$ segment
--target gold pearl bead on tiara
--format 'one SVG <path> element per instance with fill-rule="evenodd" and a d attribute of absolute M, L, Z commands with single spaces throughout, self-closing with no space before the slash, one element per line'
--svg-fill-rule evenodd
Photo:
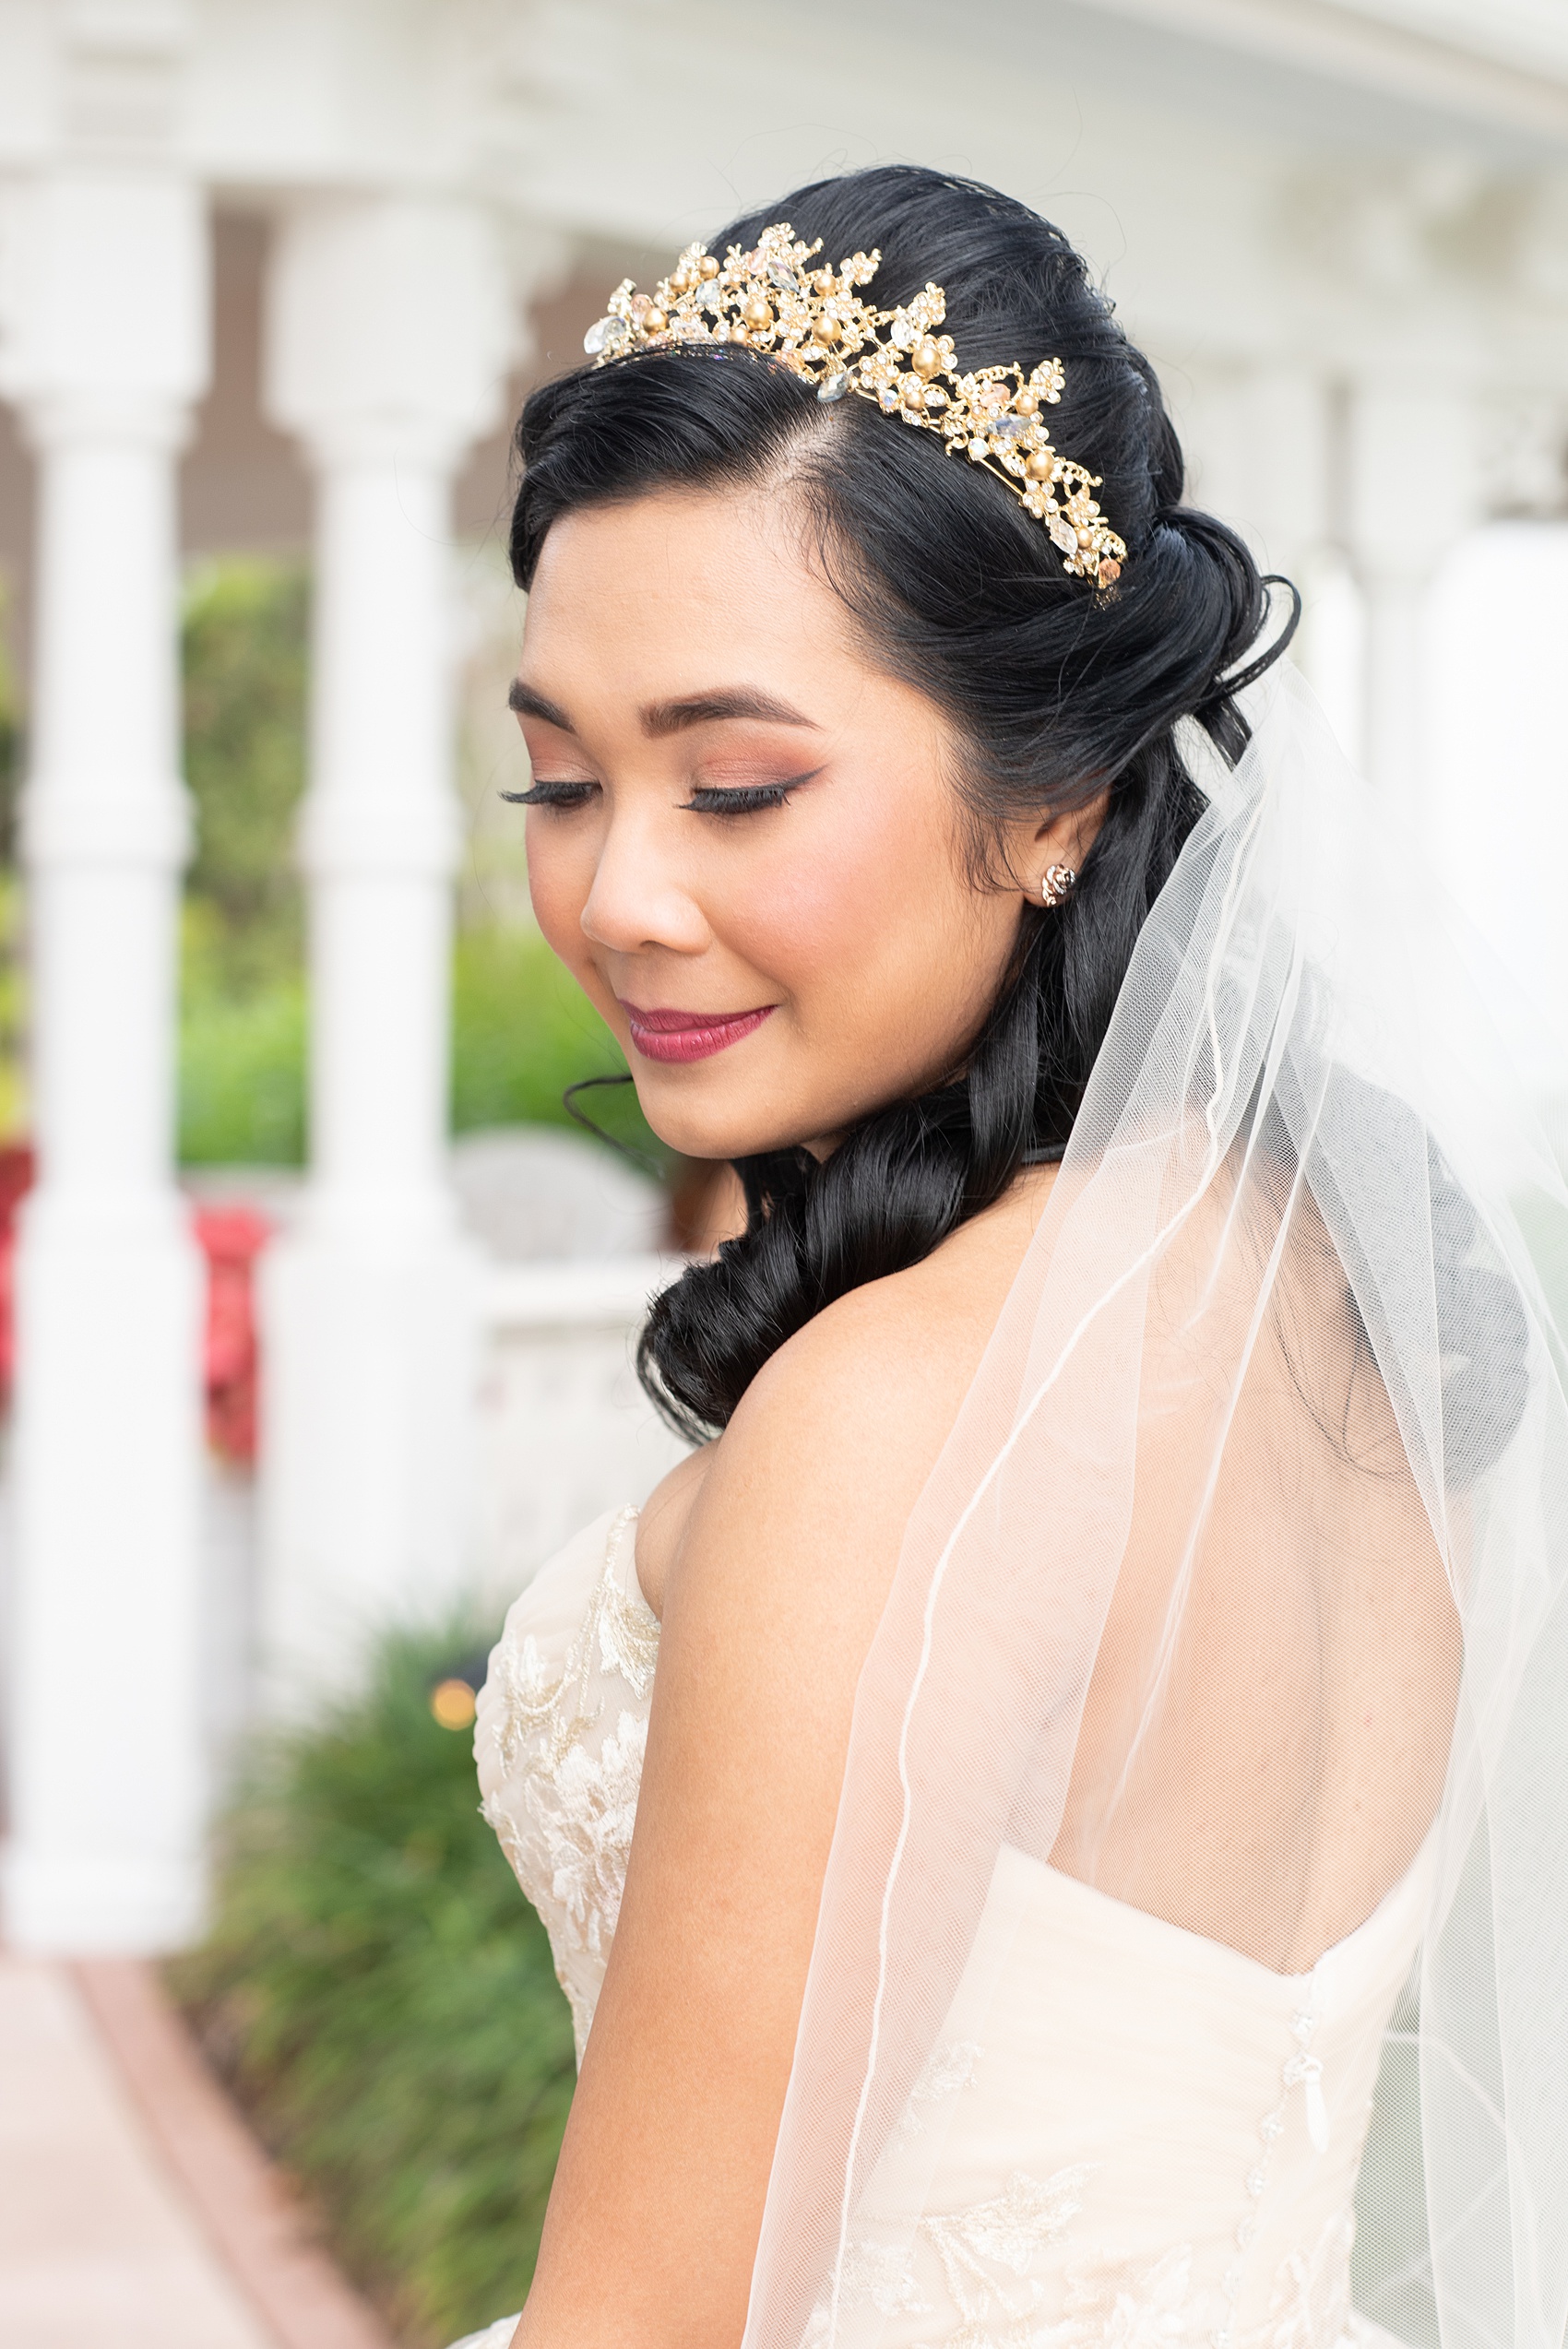
<path fill-rule="evenodd" d="M 1067 572 L 1108 590 L 1119 579 L 1128 549 L 1106 521 L 1093 494 L 1102 479 L 1053 449 L 1042 410 L 1060 402 L 1065 374 L 1059 359 L 1047 360 L 1028 372 L 1014 364 L 958 374 L 952 337 L 937 334 L 945 315 L 944 291 L 930 282 L 906 304 L 888 311 L 873 311 L 858 294 L 880 267 L 881 252 L 857 253 L 833 268 L 807 269 L 822 244 L 796 241 L 789 222 L 765 228 L 753 251 L 731 245 L 722 263 L 699 243 L 689 245 L 649 298 L 626 279 L 610 298 L 607 314 L 588 330 L 583 348 L 599 366 L 647 349 L 737 344 L 778 362 L 815 388 L 818 400 L 832 403 L 852 391 L 907 423 L 941 433 L 948 455 L 964 455 L 1004 482 L 1048 531 Z"/>

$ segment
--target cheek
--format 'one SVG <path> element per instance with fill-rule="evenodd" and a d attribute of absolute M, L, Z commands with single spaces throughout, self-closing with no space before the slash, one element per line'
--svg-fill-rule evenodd
<path fill-rule="evenodd" d="M 580 971 L 588 960 L 588 943 L 581 927 L 581 918 L 592 884 L 594 869 L 593 850 L 564 836 L 562 828 L 530 811 L 526 836 L 529 890 L 536 919 L 552 952 L 574 971 Z"/>
<path fill-rule="evenodd" d="M 944 943 L 969 928 L 954 901 L 958 887 L 950 845 L 926 839 L 899 808 L 850 825 L 801 828 L 731 899 L 731 941 L 741 953 L 787 988 L 805 1026 L 825 1006 L 839 1028 L 851 1003 L 860 1002 L 872 1016 L 882 988 L 897 988 L 907 1001 L 909 985 L 942 984 L 937 971 L 948 958 Z"/>

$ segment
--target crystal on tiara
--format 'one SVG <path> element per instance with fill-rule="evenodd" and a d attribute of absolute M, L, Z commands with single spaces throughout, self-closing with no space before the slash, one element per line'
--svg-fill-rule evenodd
<path fill-rule="evenodd" d="M 630 340 L 630 329 L 620 316 L 606 316 L 595 322 L 584 337 L 584 350 L 587 354 L 596 357 L 620 347 Z"/>
<path fill-rule="evenodd" d="M 958 373 L 953 338 L 940 332 L 946 313 L 944 290 L 932 283 L 893 311 L 875 311 L 859 293 L 877 273 L 881 254 L 858 252 L 833 267 L 814 265 L 822 244 L 798 242 L 789 222 L 765 228 L 753 251 L 731 244 L 721 260 L 698 243 L 689 245 L 649 297 L 624 279 L 585 339 L 585 350 L 598 367 L 646 350 L 707 343 L 740 346 L 781 362 L 830 404 L 851 391 L 913 425 L 943 435 L 948 455 L 964 455 L 1001 480 L 1047 529 L 1067 572 L 1108 590 L 1119 577 L 1128 552 L 1093 498 L 1101 479 L 1054 449 L 1043 410 L 1060 402 L 1066 376 L 1058 358 L 1028 371 L 1012 364 Z"/>

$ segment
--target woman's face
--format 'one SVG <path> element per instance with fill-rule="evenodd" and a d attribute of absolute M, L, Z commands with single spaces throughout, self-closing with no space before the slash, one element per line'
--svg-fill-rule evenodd
<path fill-rule="evenodd" d="M 527 842 L 531 896 L 542 931 L 622 1041 L 648 1123 L 674 1149 L 702 1158 L 733 1157 L 799 1142 L 820 1146 L 873 1109 L 926 1088 L 957 1065 L 1001 985 L 1016 937 L 1024 888 L 977 887 L 968 872 L 953 777 L 957 752 L 932 702 L 868 665 L 842 605 L 798 552 L 775 495 L 669 492 L 568 516 L 550 530 L 529 600 L 519 674 L 512 691 L 533 766 Z M 1050 862 L 1077 862 L 1075 818 L 1022 825 L 1004 848 L 1033 896 Z"/>

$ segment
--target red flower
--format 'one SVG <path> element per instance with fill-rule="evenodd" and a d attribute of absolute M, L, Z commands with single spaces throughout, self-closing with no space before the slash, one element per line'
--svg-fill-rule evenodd
<path fill-rule="evenodd" d="M 208 1263 L 208 1289 L 204 1365 L 208 1441 L 220 1457 L 249 1464 L 255 1456 L 257 1348 L 254 1304 L 255 1260 L 272 1234 L 269 1221 L 257 1211 L 242 1206 L 198 1209 L 195 1218 L 195 1235 Z"/>
<path fill-rule="evenodd" d="M 30 1145 L 12 1145 L 0 1147 L 0 1405 L 8 1402 L 14 1372 L 14 1321 L 13 1314 L 15 1225 L 16 1208 L 35 1180 L 35 1155 Z"/>
<path fill-rule="evenodd" d="M 254 1209 L 238 1205 L 196 1210 L 193 1231 L 207 1265 L 207 1306 L 204 1347 L 207 1436 L 215 1452 L 232 1462 L 249 1464 L 255 1457 L 257 1348 L 254 1305 L 255 1261 L 273 1232 L 269 1220 Z M 0 1404 L 8 1401 L 14 1371 L 13 1281 L 16 1208 L 34 1180 L 35 1159 L 30 1145 L 0 1146 Z"/>

